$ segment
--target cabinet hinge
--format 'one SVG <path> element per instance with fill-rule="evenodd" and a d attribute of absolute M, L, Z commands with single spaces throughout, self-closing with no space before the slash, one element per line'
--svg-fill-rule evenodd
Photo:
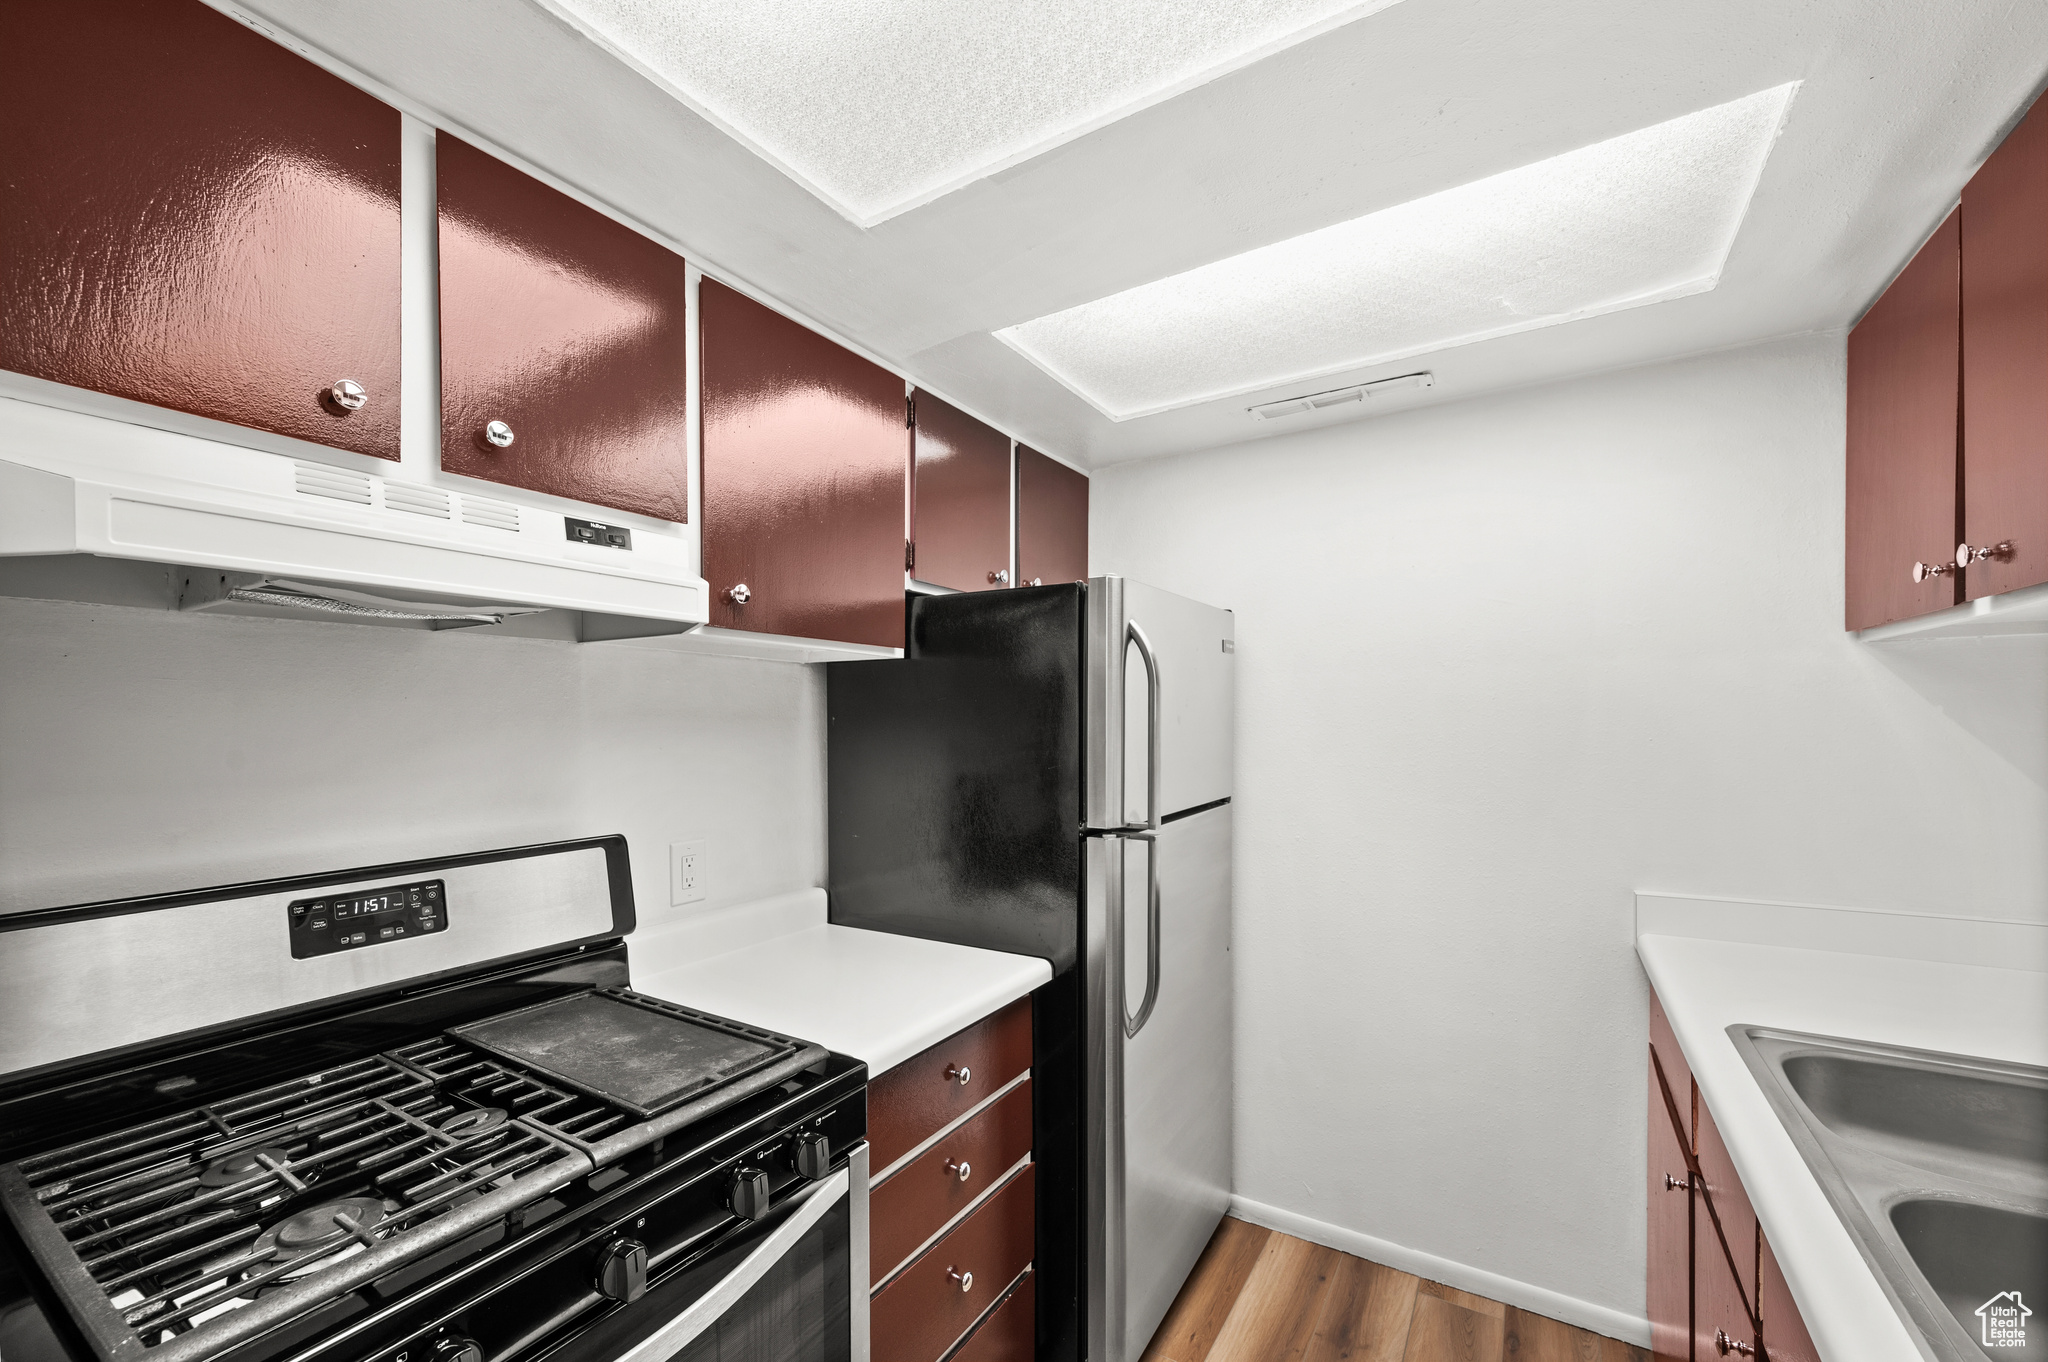
<path fill-rule="evenodd" d="M 916 411 L 914 395 L 908 395 L 906 399 L 906 427 L 915 428 L 916 423 L 915 419 Z"/>
<path fill-rule="evenodd" d="M 914 569 L 915 553 L 914 541 L 905 540 L 905 570 L 910 571 Z"/>

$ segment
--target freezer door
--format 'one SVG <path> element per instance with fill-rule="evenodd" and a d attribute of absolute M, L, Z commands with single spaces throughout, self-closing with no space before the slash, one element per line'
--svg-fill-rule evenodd
<path fill-rule="evenodd" d="M 1234 618 L 1231 612 L 1111 575 L 1090 581 L 1087 596 L 1087 754 L 1086 819 L 1091 828 L 1156 826 L 1155 820 L 1230 797 L 1233 781 Z M 1153 787 L 1152 766 L 1157 759 L 1157 789 Z"/>
<path fill-rule="evenodd" d="M 1101 936 L 1090 951 L 1090 1091 L 1100 1118 L 1089 1121 L 1098 1157 L 1091 1161 L 1091 1228 L 1100 1238 L 1091 1256 L 1091 1358 L 1107 1362 L 1137 1362 L 1227 1208 L 1233 1148 L 1233 1100 L 1230 848 L 1232 810 L 1226 805 L 1168 824 L 1155 834 L 1089 838 L 1088 884 Z"/>

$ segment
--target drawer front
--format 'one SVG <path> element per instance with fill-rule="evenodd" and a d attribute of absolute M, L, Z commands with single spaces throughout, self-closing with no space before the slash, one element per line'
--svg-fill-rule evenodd
<path fill-rule="evenodd" d="M 980 1317 L 1033 1259 L 1035 1165 L 1026 1167 L 873 1298 L 870 1310 L 872 1353 L 878 1362 L 933 1362 Z M 972 1277 L 963 1290 L 962 1277 Z"/>
<path fill-rule="evenodd" d="M 1741 1362 L 1732 1348 L 1737 1344 L 1754 1347 L 1756 1332 L 1749 1305 L 1708 1215 L 1696 1212 L 1694 1224 L 1694 1286 L 1692 1358 L 1697 1362 Z M 1746 1257 L 1753 1264 L 1756 1255 L 1755 1229 L 1752 1223 Z M 1730 1346 L 1724 1352 L 1720 1343 L 1724 1336 Z"/>
<path fill-rule="evenodd" d="M 1032 1135 L 1032 1087 L 1027 1080 L 957 1128 L 871 1192 L 870 1258 L 874 1281 L 878 1283 L 1030 1152 Z"/>
<path fill-rule="evenodd" d="M 1712 1206 L 1712 1216 L 1701 1215 L 1702 1222 L 1717 1220 L 1732 1262 L 1733 1276 L 1746 1311 L 1753 1313 L 1756 1300 L 1758 1227 L 1754 1211 L 1708 1110 L 1703 1104 L 1698 1108 L 1696 1135 L 1700 1176 L 1704 1191 L 1703 1206 Z M 1704 1235 L 1696 1234 L 1697 1251 L 1703 1254 L 1713 1247 L 1711 1228 Z M 1707 1270 L 1703 1262 L 1694 1270 L 1701 1275 Z"/>
<path fill-rule="evenodd" d="M 869 1087 L 869 1138 L 874 1168 L 884 1171 L 920 1143 L 969 1111 L 1031 1067 L 1031 1000 L 1027 997 L 970 1026 L 872 1080 Z M 958 1081 L 962 1069 L 967 1071 L 967 1082 Z"/>
<path fill-rule="evenodd" d="M 1689 1159 L 1695 1148 L 1693 1111 L 1696 1104 L 1690 1071 L 1660 1002 L 1652 990 L 1650 997 L 1650 1044 L 1675 1105 Z"/>
<path fill-rule="evenodd" d="M 977 1329 L 951 1362 L 1033 1362 L 1035 1354 L 1035 1273 L 1027 1272 L 1012 1292 Z"/>

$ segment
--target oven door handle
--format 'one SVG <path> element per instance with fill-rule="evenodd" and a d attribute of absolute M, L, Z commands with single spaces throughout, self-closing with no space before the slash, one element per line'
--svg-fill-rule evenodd
<path fill-rule="evenodd" d="M 618 1358 L 616 1362 L 665 1362 L 705 1331 L 745 1295 L 810 1229 L 848 1193 L 851 1185 L 848 1170 L 842 1169 L 820 1183 L 752 1252 L 732 1268 L 712 1289 Z"/>

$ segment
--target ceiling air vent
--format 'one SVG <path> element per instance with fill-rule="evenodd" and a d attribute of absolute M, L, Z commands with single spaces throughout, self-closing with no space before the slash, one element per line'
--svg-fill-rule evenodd
<path fill-rule="evenodd" d="M 1399 393 L 1428 389 L 1433 386 L 1433 374 L 1428 371 L 1266 403 L 1246 409 L 1257 420 L 1271 420 L 1352 403 L 1362 404 Z"/>
<path fill-rule="evenodd" d="M 444 519 L 451 517 L 451 499 L 449 493 L 438 489 L 386 481 L 384 488 L 384 505 L 388 509 Z"/>
<path fill-rule="evenodd" d="M 295 461 L 294 489 L 301 494 L 320 496 L 368 506 L 372 498 L 372 480 L 369 475 L 325 465 Z"/>
<path fill-rule="evenodd" d="M 519 531 L 519 510 L 515 505 L 491 499 L 474 496 L 462 496 L 460 500 L 462 522 L 468 524 L 515 532 Z"/>

